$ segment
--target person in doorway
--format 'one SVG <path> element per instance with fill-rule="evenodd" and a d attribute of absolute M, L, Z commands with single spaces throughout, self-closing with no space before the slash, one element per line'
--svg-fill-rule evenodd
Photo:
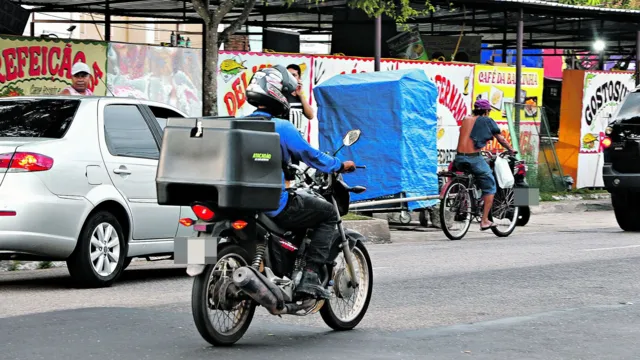
<path fill-rule="evenodd" d="M 280 136 L 280 143 L 283 164 L 282 187 L 279 209 L 264 213 L 285 229 L 297 230 L 309 228 L 314 229 L 309 237 L 311 241 L 306 254 L 306 268 L 300 283 L 296 288 L 297 295 L 306 295 L 318 298 L 328 299 L 331 293 L 320 284 L 319 272 L 326 263 L 337 228 L 339 218 L 335 211 L 333 204 L 324 199 L 285 188 L 286 175 L 284 171 L 288 162 L 295 158 L 300 159 L 313 168 L 326 172 L 350 172 L 356 170 L 354 161 L 342 161 L 338 158 L 326 154 L 310 146 L 290 122 L 283 119 L 290 110 L 285 94 L 295 88 L 297 80 L 281 65 L 258 70 L 253 76 L 246 90 L 247 101 L 258 109 L 248 116 L 264 117 L 275 123 L 275 130 Z"/>
<path fill-rule="evenodd" d="M 301 67 L 295 64 L 291 64 L 287 66 L 287 70 L 291 73 L 298 83 L 299 84 L 294 92 L 285 94 L 290 105 L 291 109 L 301 109 L 305 117 L 309 120 L 313 119 L 314 115 L 313 110 L 306 99 L 302 92 Z M 294 119 L 289 119 L 292 121 Z"/>
<path fill-rule="evenodd" d="M 89 96 L 93 95 L 92 91 L 88 89 L 88 86 L 90 81 L 90 69 L 88 65 L 82 62 L 78 62 L 73 65 L 72 70 L 72 85 L 67 87 L 60 92 L 61 95 L 70 95 Z"/>
<path fill-rule="evenodd" d="M 468 165 L 472 174 L 476 177 L 478 185 L 482 191 L 484 202 L 483 214 L 480 227 L 482 232 L 496 226 L 495 224 L 489 221 L 488 216 L 491 209 L 496 191 L 496 182 L 491 169 L 488 163 L 481 154 L 481 149 L 485 147 L 488 141 L 495 137 L 500 144 L 512 153 L 515 153 L 509 143 L 502 135 L 500 129 L 494 120 L 488 117 L 492 109 L 488 100 L 482 99 L 478 99 L 475 103 L 471 116 L 465 117 L 460 128 L 460 133 L 456 155 L 454 159 L 454 167 L 459 168 L 466 164 Z"/>

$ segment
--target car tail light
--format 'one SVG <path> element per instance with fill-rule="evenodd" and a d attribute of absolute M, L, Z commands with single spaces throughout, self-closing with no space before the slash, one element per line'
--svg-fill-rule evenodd
<path fill-rule="evenodd" d="M 602 144 L 604 148 L 609 148 L 611 146 L 612 142 L 611 138 L 607 136 L 602 140 Z"/>
<path fill-rule="evenodd" d="M 14 211 L 0 211 L 0 217 L 7 216 L 16 216 L 16 212 Z"/>
<path fill-rule="evenodd" d="M 189 227 L 193 225 L 195 221 L 189 218 L 183 218 L 179 220 L 179 223 L 186 227 Z"/>
<path fill-rule="evenodd" d="M 212 220 L 215 216 L 215 213 L 207 207 L 203 205 L 194 205 L 193 207 L 192 205 L 192 210 L 199 219 L 204 221 L 208 221 Z"/>
<path fill-rule="evenodd" d="M 17 152 L 15 153 L 0 154 L 0 169 L 7 169 L 8 172 L 28 172 L 45 171 L 51 169 L 54 163 L 53 159 L 47 156 L 35 153 L 27 152 Z"/>
<path fill-rule="evenodd" d="M 232 223 L 232 227 L 237 230 L 241 230 L 245 228 L 248 225 L 247 222 L 241 220 L 237 220 Z"/>

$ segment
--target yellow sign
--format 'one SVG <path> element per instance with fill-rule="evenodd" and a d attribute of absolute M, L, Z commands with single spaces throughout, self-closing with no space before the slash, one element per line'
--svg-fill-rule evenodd
<path fill-rule="evenodd" d="M 90 41 L 78 41 L 39 39 L 20 37 L 0 37 L 0 97 L 38 95 L 55 95 L 60 93 L 63 89 L 72 84 L 71 67 L 77 62 L 85 62 L 92 70 L 88 87 L 95 95 L 102 96 L 106 94 L 105 80 L 106 82 L 107 43 Z"/>
<path fill-rule="evenodd" d="M 509 106 L 504 104 L 513 103 L 515 98 L 516 76 L 516 71 L 515 67 L 504 67 L 480 65 L 476 65 L 474 77 L 474 99 L 482 98 L 487 100 L 491 103 L 493 110 L 490 116 L 497 121 L 507 121 L 505 109 L 513 109 L 513 105 Z M 524 117 L 520 121 L 535 121 L 539 120 L 538 106 L 542 106 L 544 69 L 538 68 L 523 68 L 521 82 L 521 97 L 524 101 Z"/>

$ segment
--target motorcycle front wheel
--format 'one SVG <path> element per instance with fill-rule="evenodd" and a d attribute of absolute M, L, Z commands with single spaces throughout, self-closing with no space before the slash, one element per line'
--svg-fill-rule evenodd
<path fill-rule="evenodd" d="M 236 245 L 230 245 L 223 248 L 218 254 L 218 262 L 214 265 L 207 265 L 204 272 L 195 277 L 192 290 L 192 313 L 196 327 L 203 339 L 215 346 L 228 346 L 232 345 L 242 338 L 250 325 L 254 315 L 256 306 L 255 302 L 251 300 L 236 301 L 226 298 L 222 294 L 229 294 L 225 290 L 232 280 L 233 271 L 239 267 L 248 265 L 249 257 L 244 249 Z"/>
<path fill-rule="evenodd" d="M 359 284 L 357 288 L 351 288 L 349 271 L 343 253 L 341 257 L 335 260 L 338 264 L 333 269 L 332 280 L 334 281 L 331 298 L 325 302 L 320 311 L 321 316 L 325 323 L 334 330 L 341 331 L 353 329 L 359 324 L 365 315 L 369 305 L 372 293 L 373 279 L 372 263 L 368 252 L 363 243 L 358 242 L 352 250 L 353 264 L 355 267 L 355 271 L 359 279 Z"/>

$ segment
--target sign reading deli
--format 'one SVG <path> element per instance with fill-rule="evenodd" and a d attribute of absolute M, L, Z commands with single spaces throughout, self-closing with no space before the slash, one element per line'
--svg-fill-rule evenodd
<path fill-rule="evenodd" d="M 18 37 L 0 37 L 0 97 L 30 95 L 53 95 L 57 94 L 72 83 L 71 68 L 75 62 L 84 62 L 92 69 L 91 78 L 87 87 L 96 95 L 105 95 L 106 89 L 104 84 L 106 71 L 106 55 L 107 43 L 84 41 L 83 42 L 45 39 L 38 39 Z"/>

